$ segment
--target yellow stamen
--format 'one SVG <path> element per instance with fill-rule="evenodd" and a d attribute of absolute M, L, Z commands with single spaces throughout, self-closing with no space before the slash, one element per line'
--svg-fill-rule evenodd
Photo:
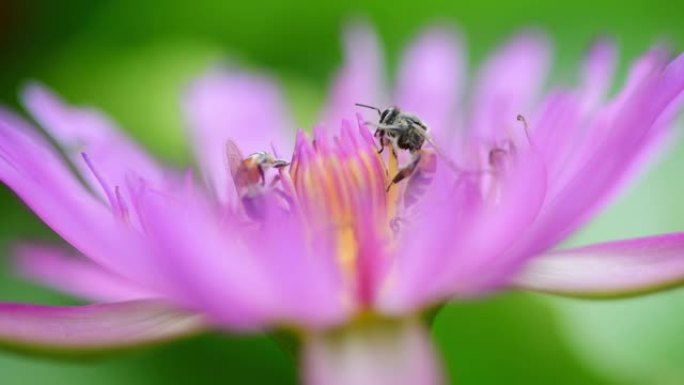
<path fill-rule="evenodd" d="M 321 142 L 318 148 L 303 147 L 302 152 L 290 168 L 290 175 L 283 179 L 283 184 L 298 197 L 295 202 L 307 229 L 307 236 L 311 241 L 312 246 L 311 253 L 315 253 L 313 246 L 321 236 L 326 243 L 331 241 L 346 288 L 341 294 L 341 300 L 353 306 L 358 305 L 355 297 L 362 285 L 368 285 L 367 278 L 359 275 L 360 252 L 367 250 L 372 252 L 382 244 L 363 243 L 371 237 L 391 237 L 389 222 L 397 215 L 399 198 L 402 190 L 397 186 L 392 186 L 386 193 L 385 189 L 399 170 L 399 162 L 395 152 L 388 146 L 384 154 L 378 154 L 374 148 L 359 145 L 357 149 L 348 143 L 334 142 L 338 147 L 326 148 Z M 359 151 L 353 155 L 346 152 L 355 150 Z"/>
<path fill-rule="evenodd" d="M 398 203 L 399 197 L 399 190 L 396 185 L 391 185 L 387 194 L 387 220 L 390 221 L 396 217 Z M 391 147 L 389 150 L 387 166 L 388 174 L 387 181 L 388 187 L 392 179 L 397 174 L 398 170 L 398 159 L 395 152 Z"/>
<path fill-rule="evenodd" d="M 355 234 L 354 229 L 351 225 L 343 225 L 338 232 L 337 255 L 338 253 L 339 262 L 345 275 L 348 280 L 353 280 L 355 276 L 356 270 L 358 246 Z"/>

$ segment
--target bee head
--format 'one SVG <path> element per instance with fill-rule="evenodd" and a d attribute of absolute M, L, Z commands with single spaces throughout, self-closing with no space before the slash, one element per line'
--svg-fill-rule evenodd
<path fill-rule="evenodd" d="M 393 124 L 396 120 L 400 114 L 399 108 L 395 106 L 392 106 L 384 110 L 381 110 L 377 107 L 359 103 L 354 104 L 357 106 L 375 110 L 380 116 L 379 123 L 384 124 Z"/>
<path fill-rule="evenodd" d="M 275 159 L 272 166 L 277 169 L 279 169 L 288 166 L 290 163 L 284 160 L 279 159 Z"/>
<path fill-rule="evenodd" d="M 396 120 L 400 114 L 400 112 L 399 108 L 395 106 L 392 106 L 382 111 L 380 118 L 380 123 L 383 124 L 390 125 L 394 124 Z"/>
<path fill-rule="evenodd" d="M 285 167 L 289 165 L 287 161 L 275 158 L 272 154 L 268 153 L 262 153 L 262 157 L 260 163 L 260 164 L 263 169 L 267 169 L 272 167 L 277 169 Z"/>

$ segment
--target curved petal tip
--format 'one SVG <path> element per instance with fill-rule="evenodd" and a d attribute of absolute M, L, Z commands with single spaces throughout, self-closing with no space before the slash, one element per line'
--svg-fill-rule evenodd
<path fill-rule="evenodd" d="M 206 330 L 205 325 L 198 315 L 185 313 L 161 302 L 147 300 L 83 306 L 61 307 L 4 303 L 0 304 L 0 347 L 32 354 L 60 357 L 83 357 L 98 356 L 117 351 L 155 344 L 193 335 Z"/>
<path fill-rule="evenodd" d="M 634 296 L 663 290 L 684 284 L 684 232 L 650 237 L 612 242 L 565 250 L 542 255 L 531 261 L 521 275 L 514 280 L 514 286 L 522 289 L 567 296 L 599 298 Z"/>

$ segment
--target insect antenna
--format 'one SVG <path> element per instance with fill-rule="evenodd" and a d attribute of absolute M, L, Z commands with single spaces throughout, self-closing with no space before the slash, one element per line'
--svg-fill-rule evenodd
<path fill-rule="evenodd" d="M 382 115 L 382 111 L 377 107 L 364 104 L 359 103 L 355 103 L 356 106 L 362 107 L 370 109 L 372 109 L 378 112 L 379 115 Z"/>

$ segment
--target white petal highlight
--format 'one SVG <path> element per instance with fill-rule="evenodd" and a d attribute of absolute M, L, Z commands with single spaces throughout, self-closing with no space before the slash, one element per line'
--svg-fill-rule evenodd
<path fill-rule="evenodd" d="M 524 289 L 562 295 L 582 297 L 616 297 L 637 295 L 660 290 L 684 284 L 684 232 L 613 242 L 549 253 L 538 257 L 530 262 L 521 275 L 515 279 L 514 286 Z"/>

